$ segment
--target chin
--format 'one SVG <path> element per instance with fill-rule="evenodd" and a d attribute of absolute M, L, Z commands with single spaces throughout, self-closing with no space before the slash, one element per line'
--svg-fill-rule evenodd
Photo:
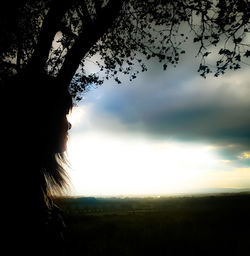
<path fill-rule="evenodd" d="M 58 142 L 53 144 L 55 145 L 51 148 L 54 148 L 54 153 L 64 153 L 67 149 L 68 136 L 63 136 L 63 138 L 62 139 L 57 141 Z"/>
<path fill-rule="evenodd" d="M 64 153 L 67 149 L 67 143 L 61 143 L 57 145 L 54 149 L 54 153 Z"/>
<path fill-rule="evenodd" d="M 60 148 L 58 148 L 58 152 L 56 153 L 62 153 L 66 152 L 67 148 L 66 144 L 63 145 L 62 144 Z"/>

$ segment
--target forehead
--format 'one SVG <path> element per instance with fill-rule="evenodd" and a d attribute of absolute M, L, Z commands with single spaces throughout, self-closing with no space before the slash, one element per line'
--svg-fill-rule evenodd
<path fill-rule="evenodd" d="M 39 91 L 38 98 L 38 100 L 42 102 L 47 103 L 46 105 L 50 105 L 54 107 L 58 107 L 69 110 L 71 109 L 73 105 L 72 98 L 67 87 L 60 83 L 56 78 L 47 76 L 45 76 L 35 85 Z"/>
<path fill-rule="evenodd" d="M 54 77 L 46 75 L 30 75 L 24 74 L 26 75 L 18 75 L 14 77 L 5 83 L 5 86 L 0 86 L 3 93 L 3 98 L 13 102 L 17 101 L 24 104 L 29 102 L 32 103 L 36 102 L 39 103 L 43 103 L 47 105 L 56 105 L 70 109 L 73 106 L 72 97 L 69 92 L 68 88 L 61 83 Z"/>

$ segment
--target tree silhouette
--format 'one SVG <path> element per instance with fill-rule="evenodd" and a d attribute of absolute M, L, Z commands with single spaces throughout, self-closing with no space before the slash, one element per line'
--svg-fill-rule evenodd
<path fill-rule="evenodd" d="M 250 5 L 248 0 L 175 0 L 151 0 L 147 1 L 139 0 L 72 0 L 68 1 L 52 0 L 23 0 L 14 5 L 10 0 L 5 8 L 1 8 L 0 18 L 1 22 L 0 60 L 1 78 L 17 73 L 24 69 L 32 70 L 45 70 L 49 74 L 56 77 L 64 84 L 70 87 L 71 93 L 76 99 L 80 99 L 80 93 L 91 84 L 101 84 L 103 80 L 112 78 L 120 84 L 119 74 L 129 75 L 130 80 L 136 78 L 137 74 L 148 70 L 147 59 L 156 58 L 161 63 L 164 71 L 170 65 L 177 65 L 181 57 L 186 51 L 181 47 L 191 36 L 195 45 L 197 45 L 197 54 L 201 59 L 198 71 L 203 77 L 212 72 L 216 76 L 222 74 L 228 69 L 238 70 L 250 55 L 249 40 L 250 26 L 249 22 L 250 12 Z M 100 71 L 93 74 L 86 74 L 86 59 L 97 56 L 94 60 Z"/>
<path fill-rule="evenodd" d="M 81 93 L 92 84 L 100 84 L 106 79 L 113 79 L 120 84 L 120 74 L 127 75 L 130 80 L 136 79 L 137 73 L 147 71 L 147 60 L 154 58 L 160 62 L 164 71 L 170 65 L 176 66 L 185 52 L 183 44 L 191 38 L 197 47 L 197 54 L 201 59 L 198 71 L 204 77 L 211 72 L 217 76 L 229 69 L 238 70 L 250 55 L 249 32 L 250 3 L 246 0 L 103 0 L 21 0 L 17 1 L 9 0 L 0 8 L 0 74 L 2 121 L 2 166 L 6 169 L 2 174 L 2 180 L 9 183 L 13 193 L 17 198 L 2 196 L 2 203 L 5 207 L 3 220 L 9 224 L 3 231 L 6 237 L 16 245 L 5 248 L 10 254 L 17 249 L 19 254 L 23 252 L 27 255 L 35 255 L 34 248 L 39 251 L 39 255 L 61 255 L 58 250 L 63 244 L 60 235 L 60 215 L 50 199 L 50 190 L 64 189 L 65 183 L 65 173 L 62 164 L 68 126 L 66 115 L 73 105 L 68 90 L 77 102 L 81 97 Z M 88 74 L 85 69 L 88 58 L 95 62 L 100 71 Z M 1 195 L 7 195 L 6 190 Z"/>

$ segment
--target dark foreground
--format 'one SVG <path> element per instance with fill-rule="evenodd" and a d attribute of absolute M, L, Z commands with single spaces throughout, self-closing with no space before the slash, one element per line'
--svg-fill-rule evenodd
<path fill-rule="evenodd" d="M 57 202 L 64 211 L 65 215 L 66 228 L 65 233 L 65 249 L 66 255 L 86 256 L 107 255 L 125 256 L 152 255 L 156 256 L 165 255 L 199 255 L 203 256 L 208 255 L 235 255 L 250 256 L 250 194 L 244 194 L 220 195 L 193 197 L 185 197 L 133 199 L 120 199 L 76 198 L 58 199 Z"/>

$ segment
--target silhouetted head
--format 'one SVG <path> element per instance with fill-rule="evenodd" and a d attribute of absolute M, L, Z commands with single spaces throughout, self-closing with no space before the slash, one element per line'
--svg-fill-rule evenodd
<path fill-rule="evenodd" d="M 1 151 L 2 156 L 1 181 L 4 183 L 5 191 L 1 193 L 1 199 L 4 215 L 3 219 L 7 225 L 3 235 L 10 234 L 9 241 L 17 247 L 19 251 L 23 252 L 28 255 L 35 255 L 37 252 L 42 255 L 62 255 L 59 253 L 60 235 L 60 219 L 48 195 L 63 191 L 67 183 L 67 175 L 64 168 L 65 160 L 65 153 L 67 141 L 67 135 L 70 125 L 67 120 L 67 115 L 70 111 L 72 107 L 72 100 L 67 88 L 55 78 L 42 73 L 32 73 L 26 72 L 15 76 L 6 81 L 0 80 L 1 100 Z"/>
<path fill-rule="evenodd" d="M 67 175 L 63 167 L 65 163 L 65 153 L 68 135 L 68 131 L 71 126 L 67 120 L 67 116 L 72 108 L 72 99 L 67 88 L 55 78 L 43 73 L 24 73 L 14 76 L 8 81 L 3 84 L 2 92 L 4 113 L 5 137 L 5 148 L 14 159 L 18 159 L 17 163 L 13 163 L 14 168 L 16 164 L 16 172 L 20 171 L 21 166 L 25 171 L 21 174 L 29 180 L 35 179 L 46 192 L 58 191 L 64 188 L 66 184 Z"/>

